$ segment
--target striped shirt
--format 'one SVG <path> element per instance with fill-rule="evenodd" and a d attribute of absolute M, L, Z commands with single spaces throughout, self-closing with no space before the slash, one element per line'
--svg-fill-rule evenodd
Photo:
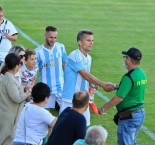
<path fill-rule="evenodd" d="M 72 101 L 73 95 L 76 91 L 84 90 L 88 90 L 89 86 L 89 82 L 86 80 L 80 75 L 79 71 L 85 69 L 89 74 L 90 72 L 91 63 L 92 59 L 91 56 L 87 54 L 87 56 L 84 56 L 79 49 L 75 50 L 76 51 L 71 52 L 66 62 L 65 71 L 65 78 L 64 89 L 62 95 L 63 100 L 69 101 L 70 103 L 71 99 Z"/>
<path fill-rule="evenodd" d="M 54 48 L 50 49 L 45 48 L 43 44 L 37 48 L 36 49 L 37 57 L 37 61 L 40 73 L 40 81 L 47 84 L 50 88 L 51 90 L 51 94 L 62 93 L 63 86 L 64 82 L 64 75 L 62 65 L 63 62 L 66 62 L 67 56 L 65 48 L 63 44 L 56 42 L 53 47 Z"/>

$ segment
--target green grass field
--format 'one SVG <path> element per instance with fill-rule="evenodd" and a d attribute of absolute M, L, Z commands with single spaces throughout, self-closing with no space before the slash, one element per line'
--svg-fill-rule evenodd
<path fill-rule="evenodd" d="M 76 37 L 79 30 L 84 29 L 91 29 L 94 33 L 94 45 L 93 49 L 90 53 L 93 59 L 92 67 L 91 71 L 95 76 L 104 81 L 110 81 L 118 84 L 122 76 L 126 71 L 123 67 L 123 59 L 120 51 L 126 50 L 131 47 L 137 47 L 142 51 L 143 55 L 141 65 L 147 74 L 148 82 L 145 98 L 146 119 L 144 125 L 150 131 L 155 134 L 155 101 L 154 97 L 155 91 L 155 77 L 154 79 L 155 71 L 155 49 L 154 51 L 155 43 L 155 2 L 152 0 L 96 0 L 95 1 L 91 0 L 1 0 L 0 3 L 5 10 L 5 16 L 15 24 L 19 28 L 34 40 L 40 44 L 44 42 L 44 38 L 43 36 L 44 30 L 47 25 L 57 26 L 59 33 L 58 41 L 65 44 L 67 52 L 68 53 L 77 48 Z M 117 143 L 116 131 L 117 127 L 112 120 L 116 110 L 114 109 L 108 110 L 106 115 L 102 116 L 92 114 L 91 119 L 91 125 L 100 124 L 106 127 L 109 133 L 107 145 L 116 145 Z M 155 140 L 141 130 L 137 138 L 137 143 L 140 145 L 155 145 Z M 19 34 L 18 39 L 14 44 L 22 45 L 26 48 L 33 48 L 37 47 L 34 45 Z M 96 95 L 95 101 L 99 107 L 105 102 L 104 100 L 97 96 Z M 101 90 L 100 91 L 110 99 L 116 92 L 106 93 Z"/>

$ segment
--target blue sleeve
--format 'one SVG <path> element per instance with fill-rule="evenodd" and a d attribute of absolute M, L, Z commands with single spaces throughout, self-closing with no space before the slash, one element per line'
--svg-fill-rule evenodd
<path fill-rule="evenodd" d="M 36 51 L 37 61 L 37 66 L 39 69 L 40 71 L 42 68 L 40 55 L 38 51 Z"/>
<path fill-rule="evenodd" d="M 66 62 L 67 58 L 67 54 L 65 48 L 66 47 L 62 47 L 62 62 Z"/>
<path fill-rule="evenodd" d="M 85 68 L 82 63 L 83 62 L 78 61 L 80 62 L 76 62 L 69 58 L 67 60 L 67 65 L 71 67 L 75 72 L 78 72 L 80 70 L 85 69 Z"/>

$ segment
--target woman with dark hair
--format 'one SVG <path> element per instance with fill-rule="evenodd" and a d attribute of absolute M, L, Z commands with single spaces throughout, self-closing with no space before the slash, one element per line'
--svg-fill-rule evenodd
<path fill-rule="evenodd" d="M 20 83 L 19 83 L 15 77 L 16 72 L 17 73 L 21 66 L 21 58 L 17 54 L 11 53 L 7 55 L 5 59 L 5 63 L 1 71 L 2 77 L 1 75 L 0 84 L 0 145 L 10 145 L 12 142 L 14 136 L 14 132 L 16 128 L 16 124 L 18 120 L 19 115 L 23 107 L 22 102 L 26 99 L 31 95 L 29 91 L 27 89 L 25 93 L 23 89 L 23 88 Z"/>

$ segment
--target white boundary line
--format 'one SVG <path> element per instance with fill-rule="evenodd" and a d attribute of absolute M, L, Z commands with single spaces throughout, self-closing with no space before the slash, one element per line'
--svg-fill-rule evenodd
<path fill-rule="evenodd" d="M 22 30 L 15 26 L 17 30 L 17 32 L 18 32 L 25 38 L 29 41 L 36 46 L 37 46 L 41 45 L 35 41 L 22 31 Z"/>
<path fill-rule="evenodd" d="M 17 31 L 25 38 L 29 41 L 36 46 L 37 46 L 41 45 L 35 41 L 30 37 L 26 34 L 20 29 L 17 27 L 16 26 Z M 153 140 L 155 140 L 155 134 L 150 131 L 144 126 L 142 126 L 141 130 L 142 128 L 142 132 L 143 131 L 149 136 L 151 136 L 149 137 Z M 109 101 L 109 98 L 104 95 L 100 92 L 96 90 L 95 93 L 100 97 L 107 102 Z"/>

